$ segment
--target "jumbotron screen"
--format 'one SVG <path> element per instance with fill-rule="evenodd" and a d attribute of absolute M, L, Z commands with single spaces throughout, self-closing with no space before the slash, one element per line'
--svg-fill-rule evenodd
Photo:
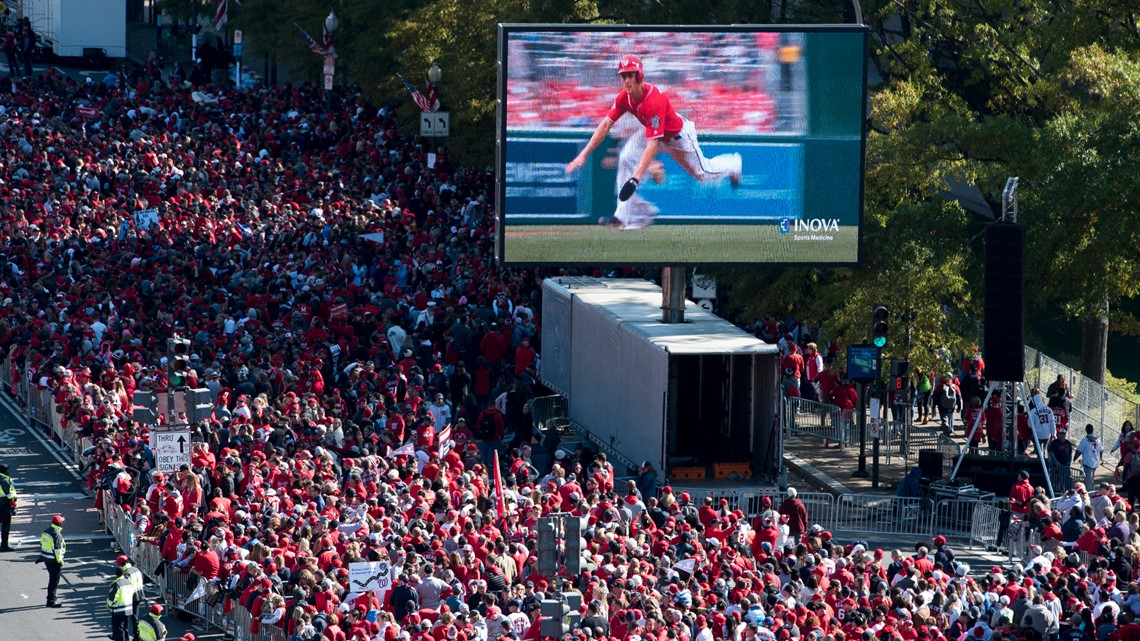
<path fill-rule="evenodd" d="M 859 25 L 803 27 L 654 27 L 562 25 L 500 25 L 497 251 L 503 263 L 562 265 L 857 265 L 860 260 L 865 128 L 867 30 Z"/>

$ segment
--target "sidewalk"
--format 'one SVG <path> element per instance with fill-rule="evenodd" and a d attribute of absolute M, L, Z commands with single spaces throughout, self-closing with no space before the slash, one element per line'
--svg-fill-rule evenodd
<path fill-rule="evenodd" d="M 851 445 L 841 449 L 835 442 L 825 449 L 822 439 L 792 434 L 784 438 L 784 458 L 790 474 L 804 478 L 823 490 L 835 494 L 885 494 L 894 495 L 898 484 L 910 469 L 917 465 L 917 456 L 908 462 L 896 451 L 891 454 L 889 464 L 886 442 L 880 444 L 878 487 L 872 487 L 873 442 L 869 439 L 866 448 L 866 478 L 860 478 L 852 475 L 858 469 L 860 448 L 857 440 Z"/>

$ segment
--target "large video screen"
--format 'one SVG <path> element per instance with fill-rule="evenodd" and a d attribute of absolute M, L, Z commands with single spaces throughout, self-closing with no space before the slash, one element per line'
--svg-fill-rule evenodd
<path fill-rule="evenodd" d="M 863 196 L 866 30 L 860 25 L 809 27 L 655 27 L 560 25 L 500 25 L 497 246 L 500 261 L 516 264 L 605 265 L 713 264 L 854 265 L 859 263 Z"/>

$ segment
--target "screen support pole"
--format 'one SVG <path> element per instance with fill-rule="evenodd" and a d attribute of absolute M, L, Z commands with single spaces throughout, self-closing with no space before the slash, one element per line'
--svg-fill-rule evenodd
<path fill-rule="evenodd" d="M 662 283 L 663 301 L 662 305 L 663 315 L 662 321 L 667 324 L 677 324 L 685 322 L 684 314 L 685 308 L 685 292 L 687 271 L 685 267 L 679 266 L 667 266 L 662 269 Z"/>

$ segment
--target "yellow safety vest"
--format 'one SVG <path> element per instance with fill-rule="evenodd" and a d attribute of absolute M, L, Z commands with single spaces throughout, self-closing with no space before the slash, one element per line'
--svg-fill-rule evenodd
<path fill-rule="evenodd" d="M 41 546 L 39 558 L 45 561 L 54 561 L 62 565 L 66 549 L 66 545 L 62 535 L 62 527 L 52 524 L 41 535 Z"/>
<path fill-rule="evenodd" d="M 129 563 L 128 563 L 123 566 L 124 576 L 126 578 L 131 582 L 136 594 L 141 594 L 144 588 L 144 577 L 141 571 Z"/>
<path fill-rule="evenodd" d="M 118 577 L 113 584 L 111 594 L 107 600 L 107 604 L 110 609 L 112 614 L 125 615 L 131 615 L 133 612 L 134 590 L 129 579 L 122 577 Z"/>
<path fill-rule="evenodd" d="M 0 497 L 6 498 L 10 501 L 17 501 L 17 493 L 10 476 L 4 474 L 0 474 Z"/>
<path fill-rule="evenodd" d="M 153 613 L 140 619 L 137 626 L 140 641 L 164 641 L 167 634 L 167 630 L 164 624 Z"/>

